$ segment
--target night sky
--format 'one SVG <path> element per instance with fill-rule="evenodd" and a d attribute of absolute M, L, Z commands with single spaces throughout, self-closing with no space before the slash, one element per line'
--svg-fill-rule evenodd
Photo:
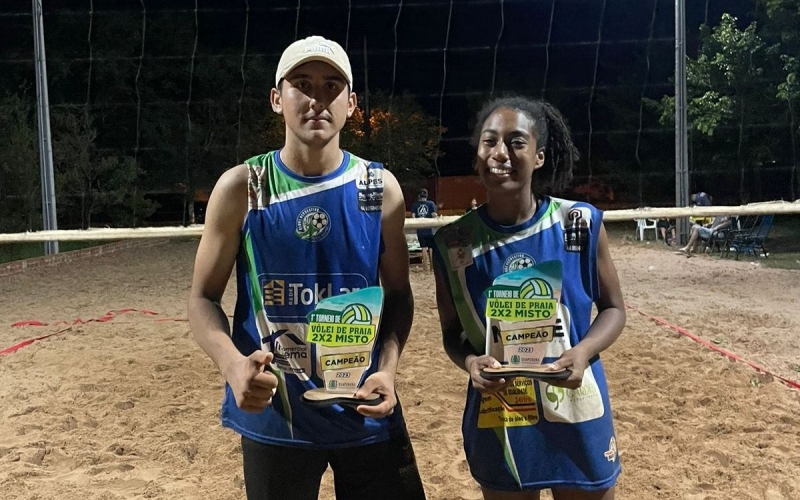
<path fill-rule="evenodd" d="M 358 0 L 249 0 L 248 52 L 276 62 L 283 48 L 297 37 L 319 34 L 337 40 L 348 49 L 353 67 L 356 93 L 364 95 L 364 43 L 366 37 L 369 91 L 411 92 L 431 115 L 440 116 L 447 131 L 440 146 L 446 155 L 437 162 L 442 175 L 468 173 L 472 151 L 467 142 L 475 112 L 494 88 L 496 94 L 511 92 L 546 98 L 556 103 L 568 119 L 582 154 L 579 175 L 596 171 L 603 158 L 616 155 L 629 162 L 633 155 L 633 146 L 621 153 L 605 136 L 629 137 L 632 145 L 637 135 L 640 95 L 656 98 L 673 92 L 674 46 L 674 2 L 670 0 L 556 0 L 526 0 L 479 0 L 398 2 Z M 142 4 L 134 0 L 44 0 L 46 36 L 57 25 L 68 25 L 72 40 L 47 40 L 48 61 L 52 64 L 69 60 L 78 65 L 88 57 L 89 8 L 93 8 L 94 30 L 116 15 L 141 16 Z M 14 92 L 22 79 L 33 82 L 31 4 L 29 0 L 3 0 L 0 4 L 0 73 L 4 92 Z M 241 54 L 248 3 L 244 0 L 197 0 L 198 58 L 219 54 Z M 698 27 L 706 20 L 715 25 L 723 12 L 732 12 L 746 24 L 754 7 L 752 0 L 687 0 L 687 32 L 690 55 L 696 46 Z M 194 29 L 195 0 L 146 0 L 147 16 L 173 16 L 175 24 Z M 673 132 L 661 129 L 653 116 L 644 116 L 643 127 L 651 139 L 650 149 L 673 148 Z M 190 57 L 193 40 L 176 40 L 171 47 L 149 47 L 146 59 Z M 102 59 L 103 47 L 93 46 L 93 57 Z M 139 46 L 133 43 L 128 58 L 138 57 Z"/>

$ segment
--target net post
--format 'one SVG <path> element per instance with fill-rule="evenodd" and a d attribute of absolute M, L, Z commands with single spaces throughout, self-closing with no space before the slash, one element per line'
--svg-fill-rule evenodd
<path fill-rule="evenodd" d="M 46 65 L 42 5 L 40 0 L 32 0 L 34 37 L 38 121 L 39 125 L 39 142 L 43 227 L 45 231 L 57 230 L 57 218 L 55 194 L 52 149 L 52 142 L 50 126 L 49 104 Z M 46 241 L 44 247 L 45 255 L 51 255 L 59 253 L 59 245 L 57 240 Z"/>
<path fill-rule="evenodd" d="M 685 0 L 675 0 L 675 121 L 676 147 L 675 170 L 675 202 L 677 207 L 686 207 L 689 203 L 687 129 L 686 88 L 685 7 Z M 685 244 L 688 240 L 689 222 L 687 217 L 681 217 L 676 220 L 676 235 L 681 244 Z"/>

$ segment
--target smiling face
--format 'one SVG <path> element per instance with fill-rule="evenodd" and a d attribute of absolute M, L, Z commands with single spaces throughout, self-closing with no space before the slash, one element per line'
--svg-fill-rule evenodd
<path fill-rule="evenodd" d="M 482 127 L 478 145 L 476 164 L 476 171 L 490 193 L 507 193 L 531 192 L 532 174 L 544 164 L 544 149 L 539 149 L 534 132 L 534 121 L 522 111 L 509 108 L 498 108 L 488 116 Z"/>
<path fill-rule="evenodd" d="M 286 125 L 287 136 L 291 134 L 305 144 L 323 146 L 336 137 L 343 127 L 347 118 L 351 116 L 356 106 L 356 94 L 350 92 L 344 76 L 329 64 L 319 61 L 313 61 L 301 65 L 289 72 L 280 83 L 280 89 L 271 89 L 271 102 L 273 110 L 277 113 L 283 115 Z"/>

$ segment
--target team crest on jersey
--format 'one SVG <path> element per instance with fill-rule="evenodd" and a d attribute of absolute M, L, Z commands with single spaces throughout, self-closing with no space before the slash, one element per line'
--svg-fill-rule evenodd
<path fill-rule="evenodd" d="M 301 211 L 296 220 L 296 236 L 306 241 L 315 242 L 322 240 L 330 233 L 330 218 L 327 212 L 320 207 L 313 206 L 305 208 Z"/>
<path fill-rule="evenodd" d="M 514 253 L 505 260 L 503 267 L 503 272 L 506 273 L 528 268 L 535 265 L 535 259 L 531 256 L 525 253 Z"/>

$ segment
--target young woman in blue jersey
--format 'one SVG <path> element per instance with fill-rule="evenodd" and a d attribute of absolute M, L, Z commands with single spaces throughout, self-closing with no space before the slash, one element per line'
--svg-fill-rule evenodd
<path fill-rule="evenodd" d="M 285 144 L 281 150 L 254 157 L 224 173 L 210 196 L 203 235 L 198 248 L 188 311 L 195 340 L 218 366 L 227 384 L 221 422 L 241 435 L 247 498 L 262 500 L 310 500 L 318 498 L 321 476 L 329 465 L 333 468 L 337 499 L 425 499 L 394 385 L 399 356 L 407 339 L 413 316 L 413 300 L 409 281 L 408 254 L 404 232 L 404 202 L 397 180 L 379 164 L 363 160 L 339 148 L 340 131 L 356 106 L 349 60 L 341 45 L 321 37 L 311 37 L 291 44 L 281 56 L 271 97 L 272 109 L 285 119 Z M 303 392 L 324 386 L 315 345 L 306 342 L 307 315 L 320 299 L 377 284 L 384 288 L 384 306 L 376 349 L 367 376 L 356 397 L 361 399 L 375 392 L 384 400 L 377 406 L 314 408 L 301 402 Z M 237 271 L 237 297 L 232 329 L 220 304 L 234 265 Z"/>
<path fill-rule="evenodd" d="M 625 325 L 625 309 L 616 270 L 610 256 L 601 212 L 588 204 L 560 199 L 546 194 L 562 189 L 570 180 L 577 153 L 562 115 L 548 103 L 520 98 L 492 99 L 479 114 L 473 139 L 477 150 L 476 169 L 488 194 L 486 203 L 435 233 L 435 269 L 438 305 L 445 348 L 452 361 L 471 376 L 462 428 L 467 459 L 474 478 L 479 482 L 486 500 L 535 500 L 543 489 L 551 489 L 555 500 L 579 499 L 606 500 L 614 498 L 614 486 L 620 470 L 607 387 L 599 354 L 616 340 Z M 562 270 L 558 320 L 542 363 L 571 370 L 569 378 L 563 381 L 486 379 L 481 376 L 481 368 L 500 367 L 500 361 L 485 354 L 485 291 L 500 274 L 549 261 L 559 261 Z M 592 304 L 597 306 L 598 316 L 591 322 Z"/>

